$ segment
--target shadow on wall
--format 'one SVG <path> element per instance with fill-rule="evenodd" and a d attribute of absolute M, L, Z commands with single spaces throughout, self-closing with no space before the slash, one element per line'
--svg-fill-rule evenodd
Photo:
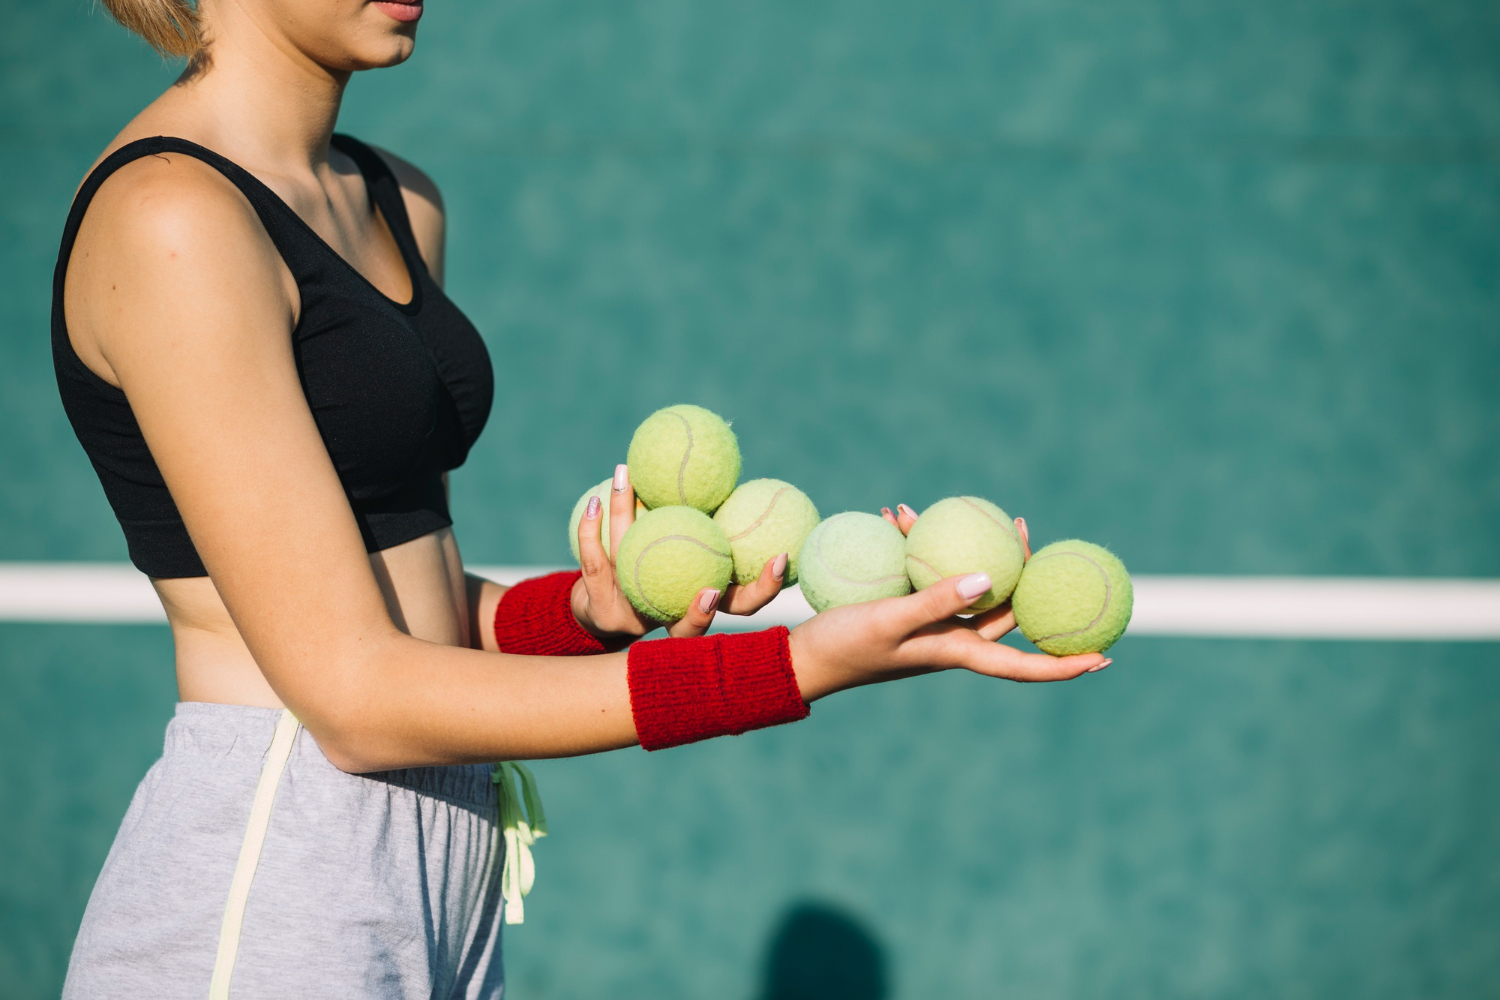
<path fill-rule="evenodd" d="M 888 996 L 885 950 L 869 930 L 851 916 L 824 904 L 810 902 L 795 904 L 782 919 L 769 944 L 764 973 L 764 984 L 759 1000 L 885 1000 Z"/>

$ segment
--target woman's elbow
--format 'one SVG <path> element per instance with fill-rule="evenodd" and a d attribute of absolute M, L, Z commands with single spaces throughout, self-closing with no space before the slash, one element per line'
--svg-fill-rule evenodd
<path fill-rule="evenodd" d="M 304 724 L 332 766 L 347 773 L 360 774 L 383 771 L 435 762 L 419 759 L 422 755 L 414 752 L 401 741 L 379 727 L 351 720 L 332 722 L 324 720 L 317 724 Z"/>
<path fill-rule="evenodd" d="M 324 683 L 285 699 L 328 761 L 342 771 L 358 774 L 391 769 L 409 764 L 398 745 L 397 728 L 392 722 L 392 706 L 374 695 L 382 687 L 368 678 L 381 675 L 377 664 L 365 663 L 361 669 L 349 671 L 345 676 L 324 677 Z"/>

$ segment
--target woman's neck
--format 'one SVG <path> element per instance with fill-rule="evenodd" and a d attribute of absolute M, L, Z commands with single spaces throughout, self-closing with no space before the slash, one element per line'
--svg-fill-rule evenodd
<path fill-rule="evenodd" d="M 205 26 L 210 46 L 165 96 L 179 105 L 189 105 L 213 148 L 255 173 L 290 175 L 319 170 L 327 165 L 329 145 L 350 73 L 328 69 L 300 51 L 236 3 L 212 4 L 213 21 Z"/>

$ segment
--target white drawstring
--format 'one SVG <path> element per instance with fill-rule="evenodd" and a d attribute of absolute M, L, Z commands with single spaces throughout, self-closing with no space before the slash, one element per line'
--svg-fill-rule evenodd
<path fill-rule="evenodd" d="M 491 780 L 496 785 L 498 813 L 505 846 L 505 861 L 502 876 L 501 889 L 505 904 L 505 923 L 520 924 L 524 922 L 524 898 L 531 890 L 536 875 L 531 847 L 537 839 L 548 835 L 545 815 L 534 777 L 525 765 L 514 762 L 498 762 L 492 766 Z M 520 791 L 518 796 L 513 779 L 519 779 Z"/>
<path fill-rule="evenodd" d="M 292 751 L 300 725 L 291 711 L 284 709 L 281 713 L 257 783 L 245 834 L 228 892 L 209 989 L 209 1000 L 228 1000 L 231 980 L 237 959 L 246 905 L 270 823 L 275 796 Z"/>

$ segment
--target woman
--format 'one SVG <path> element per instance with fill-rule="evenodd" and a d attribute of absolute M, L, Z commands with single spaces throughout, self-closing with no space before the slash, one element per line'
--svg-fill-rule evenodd
<path fill-rule="evenodd" d="M 172 624 L 180 699 L 162 758 L 141 783 L 91 898 L 69 968 L 66 997 L 315 997 L 498 996 L 503 865 L 522 875 L 497 833 L 497 794 L 486 761 L 573 756 L 641 744 L 650 749 L 801 718 L 812 701 L 845 688 L 954 667 L 1019 680 L 1062 680 L 1109 664 L 1098 654 L 1055 659 L 995 644 L 1014 622 L 1004 608 L 967 621 L 953 616 L 990 585 L 983 574 L 951 579 L 910 597 L 832 610 L 795 629 L 702 638 L 717 609 L 749 614 L 780 590 L 784 555 L 751 586 L 704 592 L 664 641 L 629 644 L 648 629 L 616 587 L 610 558 L 635 509 L 625 468 L 615 473 L 609 538 L 600 538 L 597 501 L 579 525 L 583 570 L 504 587 L 465 576 L 447 511 L 446 472 L 461 463 L 490 410 L 490 363 L 475 330 L 442 291 L 444 218 L 438 190 L 416 167 L 333 132 L 344 88 L 354 70 L 399 64 L 411 54 L 422 3 L 345 0 L 105 0 L 114 15 L 166 53 L 190 57 L 185 75 L 120 132 L 81 187 L 63 237 L 54 292 L 53 343 L 63 401 L 127 535 L 133 561 L 152 578 Z M 904 507 L 889 518 L 907 530 L 916 516 Z"/>

